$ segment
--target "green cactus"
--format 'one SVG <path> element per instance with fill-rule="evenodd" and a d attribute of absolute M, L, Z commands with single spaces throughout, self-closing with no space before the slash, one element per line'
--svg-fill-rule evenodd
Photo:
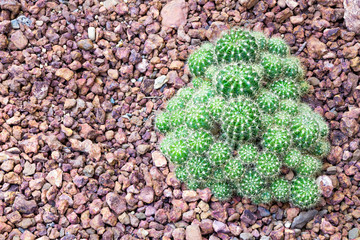
<path fill-rule="evenodd" d="M 175 170 L 175 175 L 178 180 L 184 182 L 188 180 L 188 171 L 186 166 L 185 165 L 182 165 L 178 166 Z"/>
<path fill-rule="evenodd" d="M 207 106 L 204 104 L 205 105 L 200 104 L 202 105 L 190 105 L 186 111 L 187 114 L 186 119 L 186 123 L 189 128 L 196 130 L 200 129 L 204 129 L 208 130 L 211 128 L 212 124 L 210 113 Z"/>
<path fill-rule="evenodd" d="M 226 178 L 230 181 L 236 181 L 241 179 L 244 173 L 245 168 L 244 167 L 241 162 L 237 159 L 232 158 L 228 160 L 224 167 L 224 174 Z"/>
<path fill-rule="evenodd" d="M 268 41 L 267 37 L 262 33 L 260 32 L 253 32 L 251 33 L 252 35 L 255 39 L 259 51 L 266 51 L 268 47 Z"/>
<path fill-rule="evenodd" d="M 194 156 L 187 161 L 187 169 L 190 176 L 191 174 L 192 178 L 193 179 L 200 180 L 204 180 L 208 178 L 211 171 L 211 165 L 209 161 L 206 158 L 202 157 Z"/>
<path fill-rule="evenodd" d="M 232 189 L 230 185 L 228 183 L 224 182 L 217 182 L 213 184 L 212 183 L 211 188 L 210 188 L 214 196 L 218 199 L 222 201 L 225 200 L 229 199 L 232 195 Z"/>
<path fill-rule="evenodd" d="M 268 204 L 272 202 L 273 200 L 273 196 L 271 190 L 267 188 L 266 188 L 262 190 L 259 195 L 257 195 L 251 199 L 256 204 Z"/>
<path fill-rule="evenodd" d="M 208 154 L 208 158 L 212 165 L 217 166 L 223 165 L 227 161 L 231 158 L 231 149 L 226 143 L 220 142 L 216 142 L 211 146 L 209 151 Z"/>
<path fill-rule="evenodd" d="M 283 162 L 285 166 L 289 167 L 290 169 L 294 169 L 298 167 L 302 160 L 302 156 L 303 157 L 300 151 L 296 149 L 291 149 L 293 150 L 288 151 L 284 158 Z"/>
<path fill-rule="evenodd" d="M 247 165 L 250 164 L 255 164 L 258 156 L 258 149 L 255 145 L 251 144 L 244 144 L 239 147 L 238 152 L 239 159 L 242 163 Z"/>
<path fill-rule="evenodd" d="M 288 57 L 290 58 L 286 58 L 283 60 L 284 70 L 284 76 L 288 78 L 297 79 L 301 79 L 303 75 L 303 72 L 300 61 L 298 58 L 292 57 Z"/>
<path fill-rule="evenodd" d="M 315 181 L 315 179 L 307 177 L 299 177 L 294 179 L 291 183 L 290 197 L 290 201 L 296 206 L 300 207 L 301 208 L 310 208 L 314 206 L 318 203 L 320 195 L 320 192 L 318 187 Z"/>
<path fill-rule="evenodd" d="M 314 179 L 322 167 L 321 158 L 326 157 L 330 149 L 330 143 L 328 139 L 329 127 L 321 115 L 314 112 L 308 104 L 301 102 L 301 98 L 310 88 L 298 58 L 289 56 L 290 49 L 284 41 L 278 38 L 267 38 L 264 34 L 237 29 L 229 31 L 217 40 L 216 44 L 206 43 L 190 55 L 188 64 L 192 79 L 190 86 L 179 90 L 172 99 L 168 101 L 164 113 L 158 115 L 155 120 L 155 128 L 166 135 L 160 146 L 160 150 L 168 160 L 174 164 L 176 177 L 190 189 L 209 188 L 220 201 L 229 199 L 234 194 L 249 198 L 256 204 L 267 204 L 274 200 L 285 202 L 289 201 L 300 208 L 308 208 L 315 205 L 319 198 L 319 190 Z M 285 174 L 289 171 L 295 174 L 295 179 L 290 182 L 285 179 Z"/>
<path fill-rule="evenodd" d="M 258 158 L 256 166 L 256 170 L 259 174 L 265 178 L 271 178 L 275 177 L 279 174 L 281 165 L 281 163 L 277 156 L 276 155 L 269 152 L 265 152 L 265 153 L 260 154 L 259 158 Z"/>
<path fill-rule="evenodd" d="M 215 79 L 215 85 L 217 92 L 221 94 L 225 97 L 236 97 L 240 95 L 247 95 L 252 96 L 259 87 L 259 75 L 251 66 L 230 64 L 231 65 L 225 65 L 225 67 L 220 70 Z"/>
<path fill-rule="evenodd" d="M 299 114 L 301 115 L 295 117 L 292 122 L 291 125 L 291 129 L 294 143 L 298 146 L 303 149 L 307 149 L 312 145 L 313 145 L 318 138 L 319 136 L 319 127 L 316 121 L 310 117 L 306 114 Z"/>
<path fill-rule="evenodd" d="M 203 131 L 198 131 L 196 132 L 192 132 L 189 138 L 188 143 L 188 147 L 191 153 L 196 154 L 202 154 L 209 150 L 210 147 L 213 142 L 214 141 L 212 136 L 209 132 Z"/>
<path fill-rule="evenodd" d="M 221 120 L 223 109 L 225 108 L 226 104 L 226 103 L 222 97 L 215 97 L 210 99 L 208 104 L 207 106 L 210 113 L 210 115 L 215 122 L 219 122 Z"/>
<path fill-rule="evenodd" d="M 318 141 L 317 141 L 312 147 L 310 152 L 316 156 L 321 157 L 321 158 L 325 157 L 329 154 L 331 147 L 331 146 L 328 140 L 326 139 L 322 139 Z"/>
<path fill-rule="evenodd" d="M 282 99 L 296 99 L 300 96 L 299 91 L 299 89 L 296 83 L 290 80 L 286 79 L 276 80 L 270 87 L 270 90 L 277 95 Z"/>
<path fill-rule="evenodd" d="M 207 68 L 213 64 L 214 58 L 214 53 L 213 51 L 214 47 L 212 44 L 208 43 L 207 44 L 203 44 L 201 48 L 197 51 L 193 53 L 189 56 L 188 63 L 190 71 L 193 75 L 198 76 L 203 76 Z"/>
<path fill-rule="evenodd" d="M 238 141 L 242 140 L 246 140 L 254 137 L 258 133 L 260 126 L 260 114 L 257 105 L 252 101 L 248 99 L 244 98 L 239 98 L 234 101 L 230 102 L 228 106 L 224 110 L 222 128 L 226 136 L 227 140 L 229 144 L 234 146 Z"/>
<path fill-rule="evenodd" d="M 291 124 L 293 116 L 289 114 L 290 113 L 283 111 L 282 111 L 275 113 L 273 116 L 273 124 L 277 126 L 280 126 L 287 127 Z"/>
<path fill-rule="evenodd" d="M 217 41 L 215 48 L 215 53 L 217 57 L 218 62 L 226 62 L 231 63 L 229 62 L 248 61 L 254 61 L 256 57 L 256 52 L 258 47 L 255 39 L 249 32 L 239 29 L 237 30 L 230 30 L 230 32 L 226 34 L 221 38 Z"/>
<path fill-rule="evenodd" d="M 170 130 L 170 126 L 169 122 L 170 118 L 170 114 L 168 112 L 164 112 L 160 114 L 156 117 L 155 126 L 160 132 L 164 133 L 168 132 Z"/>
<path fill-rule="evenodd" d="M 238 193 L 246 197 L 254 197 L 258 195 L 262 190 L 265 186 L 265 181 L 259 173 L 258 174 L 255 170 L 249 169 L 251 170 L 246 171 L 240 182 L 238 184 Z"/>
<path fill-rule="evenodd" d="M 283 127 L 271 127 L 264 133 L 263 138 L 263 144 L 264 148 L 277 153 L 283 153 L 288 149 L 291 144 L 291 135 L 289 131 L 285 128 Z"/>
<path fill-rule="evenodd" d="M 274 55 L 266 53 L 261 57 L 261 65 L 263 66 L 265 75 L 269 80 L 278 79 L 281 75 L 282 77 L 282 70 L 283 66 L 281 58 L 275 55 Z"/>
<path fill-rule="evenodd" d="M 270 38 L 268 42 L 268 51 L 273 54 L 275 54 L 282 57 L 287 57 L 290 53 L 290 51 L 289 47 L 283 39 L 279 38 Z"/>
<path fill-rule="evenodd" d="M 298 113 L 298 103 L 295 101 L 291 99 L 283 99 L 285 100 L 281 100 L 279 106 L 279 110 L 285 112 L 289 113 L 290 115 L 294 115 Z"/>
<path fill-rule="evenodd" d="M 289 181 L 283 178 L 279 178 L 274 181 L 273 181 L 271 185 L 271 189 L 273 196 L 276 201 L 284 202 L 288 201 L 290 194 L 290 185 Z"/>
<path fill-rule="evenodd" d="M 259 107 L 266 113 L 270 114 L 275 112 L 278 109 L 279 105 L 279 97 L 275 94 L 269 91 L 263 91 L 257 98 L 257 102 Z"/>
<path fill-rule="evenodd" d="M 299 165 L 295 170 L 298 176 L 305 176 L 309 177 L 314 176 L 320 172 L 322 167 L 322 162 L 318 159 L 309 155 L 304 155 L 306 156 L 303 156 L 301 161 Z"/>

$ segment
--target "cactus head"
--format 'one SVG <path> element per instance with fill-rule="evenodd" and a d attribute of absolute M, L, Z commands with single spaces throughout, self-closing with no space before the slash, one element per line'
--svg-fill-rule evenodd
<path fill-rule="evenodd" d="M 271 127 L 265 132 L 263 136 L 263 140 L 262 145 L 263 143 L 264 148 L 269 150 L 280 154 L 281 153 L 285 152 L 289 147 L 291 143 L 291 135 L 289 131 L 286 128 L 282 127 Z"/>
<path fill-rule="evenodd" d="M 298 167 L 302 160 L 302 156 L 303 157 L 300 151 L 296 149 L 291 149 L 293 150 L 288 151 L 284 158 L 283 162 L 285 166 L 286 166 L 291 169 L 294 169 Z"/>
<path fill-rule="evenodd" d="M 240 190 L 239 194 L 244 196 L 247 197 L 254 197 L 258 195 L 264 188 L 265 184 L 265 181 L 259 173 L 254 170 L 251 169 L 246 171 L 244 175 L 238 185 L 238 191 Z"/>
<path fill-rule="evenodd" d="M 257 98 L 257 102 L 259 107 L 266 113 L 270 114 L 275 112 L 278 109 L 279 105 L 279 97 L 275 94 L 269 91 L 262 91 Z"/>
<path fill-rule="evenodd" d="M 163 112 L 158 115 L 155 121 L 155 126 L 160 132 L 165 133 L 169 131 L 170 130 L 170 126 L 169 122 L 170 118 L 170 114 L 167 112 Z"/>
<path fill-rule="evenodd" d="M 245 169 L 242 163 L 237 159 L 232 158 L 228 160 L 224 167 L 224 174 L 230 182 L 235 181 L 237 181 L 241 179 L 244 173 Z"/>
<path fill-rule="evenodd" d="M 229 199 L 232 195 L 232 188 L 228 183 L 224 182 L 215 182 L 217 183 L 213 183 L 210 188 L 214 196 L 221 201 Z"/>
<path fill-rule="evenodd" d="M 256 104 L 250 100 L 245 98 L 239 98 L 229 103 L 229 104 L 224 110 L 223 120 L 222 125 L 223 132 L 225 133 L 227 142 L 234 147 L 239 141 L 249 139 L 254 137 L 258 132 L 260 125 L 260 114 L 258 108 Z"/>
<path fill-rule="evenodd" d="M 320 195 L 320 192 L 318 187 L 315 181 L 315 179 L 307 177 L 298 177 L 291 182 L 290 199 L 290 200 L 294 205 L 299 207 L 302 208 L 310 208 L 314 206 L 318 203 Z"/>
<path fill-rule="evenodd" d="M 220 166 L 226 163 L 231 157 L 231 149 L 226 143 L 220 142 L 216 142 L 211 146 L 209 151 L 208 152 L 208 158 L 212 165 L 215 166 Z"/>
<path fill-rule="evenodd" d="M 303 76 L 304 75 L 302 67 L 299 59 L 294 57 L 288 57 L 290 58 L 286 58 L 283 60 L 284 70 L 284 76 L 293 79 L 301 79 Z"/>
<path fill-rule="evenodd" d="M 298 104 L 295 100 L 289 99 L 285 99 L 280 101 L 279 110 L 282 111 L 286 112 L 292 115 L 292 116 L 298 113 Z"/>
<path fill-rule="evenodd" d="M 193 179 L 200 180 L 204 180 L 208 178 L 210 173 L 211 173 L 211 165 L 209 161 L 205 158 L 196 156 L 194 156 L 188 160 L 187 163 L 187 169 L 190 176 L 191 174 L 192 178 Z"/>
<path fill-rule="evenodd" d="M 273 196 L 276 201 L 284 202 L 288 201 L 290 193 L 290 185 L 289 181 L 283 178 L 279 178 L 274 181 L 273 181 L 271 185 L 271 189 Z"/>
<path fill-rule="evenodd" d="M 322 167 L 322 162 L 318 159 L 312 156 L 308 155 L 304 155 L 300 163 L 296 169 L 295 170 L 298 176 L 303 176 L 310 177 L 314 176 L 320 172 Z"/>
<path fill-rule="evenodd" d="M 272 178 L 277 176 L 280 172 L 281 163 L 280 162 L 278 158 L 275 154 L 269 152 L 265 152 L 265 153 L 260 154 L 259 158 L 258 158 L 256 166 L 256 170 L 259 174 L 265 178 Z"/>
<path fill-rule="evenodd" d="M 195 76 L 203 76 L 206 70 L 209 66 L 213 64 L 214 58 L 214 53 L 213 51 L 214 47 L 212 44 L 208 43 L 207 44 L 203 44 L 201 48 L 190 55 L 188 61 L 189 68 L 191 73 Z"/>
<path fill-rule="evenodd" d="M 186 123 L 188 127 L 195 130 L 202 129 L 208 130 L 211 128 L 212 124 L 210 113 L 206 105 L 205 104 L 202 104 L 198 105 L 191 105 L 187 108 L 186 112 L 187 114 L 186 119 Z"/>
<path fill-rule="evenodd" d="M 269 80 L 271 80 L 279 78 L 282 74 L 282 69 L 283 67 L 281 58 L 275 55 L 271 55 L 271 54 L 266 53 L 262 55 L 261 60 L 261 65 L 263 66 L 265 75 Z"/>
<path fill-rule="evenodd" d="M 266 51 L 268 47 L 268 40 L 267 38 L 263 33 L 259 32 L 253 32 L 251 33 L 253 37 L 254 37 L 258 47 L 259 52 L 260 51 Z"/>
<path fill-rule="evenodd" d="M 184 182 L 188 180 L 188 171 L 186 166 L 185 165 L 182 165 L 178 166 L 175 170 L 175 175 L 178 180 L 182 182 Z"/>
<path fill-rule="evenodd" d="M 291 125 L 291 129 L 294 143 L 299 147 L 303 149 L 307 149 L 312 145 L 313 145 L 318 138 L 319 134 L 319 127 L 316 121 L 315 121 L 307 114 L 299 114 L 301 115 L 295 117 L 292 122 Z"/>
<path fill-rule="evenodd" d="M 258 156 L 258 149 L 255 145 L 251 144 L 242 144 L 238 149 L 238 158 L 243 164 L 247 165 L 251 164 L 255 164 Z"/>
<path fill-rule="evenodd" d="M 269 188 L 265 188 L 259 194 L 252 198 L 252 201 L 256 204 L 268 204 L 272 202 L 273 200 L 273 196 L 271 190 Z"/>
<path fill-rule="evenodd" d="M 275 54 L 281 57 L 286 57 L 290 54 L 290 50 L 288 45 L 287 44 L 283 39 L 279 38 L 270 38 L 268 42 L 268 51 L 273 54 Z"/>
<path fill-rule="evenodd" d="M 231 30 L 221 38 L 217 42 L 215 48 L 215 53 L 217 57 L 218 62 L 224 62 L 231 63 L 229 62 L 248 61 L 255 61 L 257 46 L 255 38 L 248 32 L 240 29 L 236 30 Z"/>
<path fill-rule="evenodd" d="M 325 157 L 329 154 L 331 147 L 331 146 L 328 140 L 326 139 L 322 139 L 318 141 L 312 146 L 311 153 L 321 158 Z"/>
<path fill-rule="evenodd" d="M 296 83 L 290 80 L 286 79 L 276 80 L 270 87 L 270 90 L 277 95 L 282 99 L 297 99 L 299 96 L 299 89 Z"/>
<path fill-rule="evenodd" d="M 282 111 L 278 112 L 273 115 L 273 124 L 277 126 L 280 126 L 287 127 L 291 124 L 292 120 L 292 114 L 291 116 L 288 112 Z"/>
<path fill-rule="evenodd" d="M 211 134 L 209 132 L 203 131 L 199 130 L 201 131 L 196 131 L 192 132 L 189 138 L 188 143 L 188 147 L 191 153 L 192 153 L 196 155 L 203 154 L 207 151 L 208 151 L 210 147 L 213 142 L 213 138 Z"/>
<path fill-rule="evenodd" d="M 259 87 L 259 75 L 251 66 L 230 64 L 231 65 L 225 65 L 219 72 L 216 76 L 215 80 L 215 84 L 217 92 L 223 96 L 228 98 L 229 97 L 236 97 L 240 95 L 245 95 L 252 96 Z"/>
<path fill-rule="evenodd" d="M 210 115 L 215 122 L 219 122 L 221 120 L 223 109 L 225 108 L 226 104 L 225 100 L 221 97 L 213 97 L 215 98 L 211 98 L 208 104 L 208 109 L 210 113 Z"/>

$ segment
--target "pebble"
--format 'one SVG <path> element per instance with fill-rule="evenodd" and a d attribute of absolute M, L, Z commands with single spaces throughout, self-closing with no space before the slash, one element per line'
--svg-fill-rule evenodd
<path fill-rule="evenodd" d="M 360 232 L 359 228 L 355 228 L 351 229 L 348 233 L 348 236 L 349 240 L 353 240 L 359 237 L 360 236 Z"/>
<path fill-rule="evenodd" d="M 319 213 L 318 212 L 317 210 L 308 210 L 310 211 L 302 212 L 298 215 L 300 216 L 295 217 L 291 225 L 292 230 L 293 229 L 296 228 L 300 229 L 302 228 Z"/>
<path fill-rule="evenodd" d="M 88 36 L 90 40 L 95 41 L 96 37 L 96 31 L 95 27 L 89 27 L 88 30 Z"/>
<path fill-rule="evenodd" d="M 186 233 L 185 231 L 186 236 L 186 240 L 202 240 L 202 237 L 200 229 L 198 225 L 194 224 L 187 226 L 186 229 Z"/>
<path fill-rule="evenodd" d="M 154 88 L 155 89 L 160 89 L 168 80 L 168 79 L 165 75 L 161 75 L 163 76 L 160 76 L 155 79 Z"/>

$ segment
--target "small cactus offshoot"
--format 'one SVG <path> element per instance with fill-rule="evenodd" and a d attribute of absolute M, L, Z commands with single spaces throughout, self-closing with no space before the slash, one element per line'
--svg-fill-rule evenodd
<path fill-rule="evenodd" d="M 288 202 L 301 208 L 310 208 L 316 205 L 319 200 L 319 189 L 315 182 L 315 178 L 322 168 L 322 158 L 326 157 L 330 149 L 330 144 L 328 139 L 329 127 L 321 115 L 313 111 L 311 107 L 300 101 L 309 88 L 299 59 L 290 55 L 290 49 L 284 40 L 277 38 L 268 38 L 262 33 L 236 29 L 225 33 L 214 43 L 206 43 L 190 55 L 187 62 L 192 76 L 192 84 L 188 87 L 180 89 L 174 97 L 164 104 L 166 110 L 155 118 L 155 127 L 165 136 L 160 145 L 160 149 L 167 159 L 174 164 L 176 177 L 190 189 L 204 188 L 208 187 L 216 198 L 222 201 L 231 198 L 234 194 L 249 198 L 256 204 L 268 204 L 273 201 Z M 295 175 L 292 181 L 286 180 L 284 173 L 290 171 Z"/>

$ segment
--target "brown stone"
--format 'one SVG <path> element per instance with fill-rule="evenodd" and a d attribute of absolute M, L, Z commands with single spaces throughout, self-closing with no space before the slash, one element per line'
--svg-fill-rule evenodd
<path fill-rule="evenodd" d="M 186 0 L 172 0 L 167 3 L 162 9 L 160 14 L 162 18 L 162 25 L 166 27 L 173 27 L 177 28 L 186 24 L 188 12 L 188 4 L 184 1 Z"/>
<path fill-rule="evenodd" d="M 21 30 L 18 30 L 11 34 L 10 38 L 10 42 L 13 43 L 16 48 L 20 50 L 24 49 L 27 45 L 28 44 L 28 40 L 24 35 Z"/>
<path fill-rule="evenodd" d="M 63 78 L 68 81 L 72 79 L 74 75 L 74 72 L 71 70 L 67 68 L 62 68 L 58 69 L 55 73 L 55 75 L 61 78 Z"/>
<path fill-rule="evenodd" d="M 344 10 L 345 8 L 344 17 L 346 26 L 349 30 L 358 34 L 360 34 L 360 0 L 345 0 L 343 1 L 344 5 Z"/>

